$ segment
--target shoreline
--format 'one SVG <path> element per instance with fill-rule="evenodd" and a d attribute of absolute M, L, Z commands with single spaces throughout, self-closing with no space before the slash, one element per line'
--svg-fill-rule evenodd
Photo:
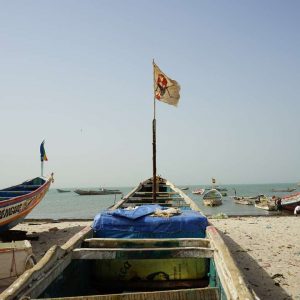
<path fill-rule="evenodd" d="M 300 230 L 300 217 L 275 215 L 277 216 L 265 215 L 263 216 L 236 216 L 219 219 L 208 217 L 209 222 L 219 230 L 236 263 L 249 285 L 255 292 L 260 299 L 274 299 L 279 300 L 296 299 L 300 299 L 300 283 L 298 279 L 300 276 L 300 239 L 298 238 Z M 59 220 L 47 219 L 26 219 L 15 227 L 13 231 L 26 231 L 32 246 L 33 252 L 38 262 L 52 245 L 62 245 L 83 228 L 92 224 L 93 219 L 63 219 Z"/>

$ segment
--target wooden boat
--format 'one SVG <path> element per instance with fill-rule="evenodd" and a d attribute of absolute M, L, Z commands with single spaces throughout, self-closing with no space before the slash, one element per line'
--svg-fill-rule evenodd
<path fill-rule="evenodd" d="M 275 192 L 292 192 L 296 190 L 296 188 L 287 188 L 285 189 L 273 189 L 270 191 Z"/>
<path fill-rule="evenodd" d="M 207 206 L 217 206 L 222 205 L 222 194 L 217 190 L 213 188 L 213 189 L 210 190 L 206 192 L 203 196 L 203 204 Z"/>
<path fill-rule="evenodd" d="M 36 261 L 32 251 L 32 248 L 30 242 L 26 240 L 21 241 L 15 241 L 8 243 L 0 243 L 0 266 L 1 264 L 0 273 L 0 289 L 6 286 L 8 286 L 12 283 L 21 275 L 27 270 L 31 268 L 35 265 Z"/>
<path fill-rule="evenodd" d="M 150 206 L 160 205 L 161 210 L 180 209 L 182 216 L 191 214 L 203 221 L 194 223 L 199 225 L 208 220 L 201 214 L 197 205 L 190 198 L 168 181 L 158 176 L 155 184 L 157 197 L 152 194 L 153 182 L 152 178 L 143 182 L 106 212 L 100 214 L 109 220 L 111 216 L 113 223 L 118 219 L 119 227 L 111 230 L 109 223 L 99 215 L 94 221 L 93 229 L 89 226 L 82 230 L 61 247 L 53 246 L 37 264 L 21 276 L 7 289 L 0 295 L 1 299 L 41 298 L 78 299 L 132 300 L 150 299 L 154 300 L 172 299 L 177 300 L 200 299 L 243 299 L 254 300 L 254 295 L 248 288 L 238 268 L 218 231 L 212 226 L 208 226 L 202 230 L 196 230 L 197 234 L 204 234 L 204 237 L 173 237 L 184 233 L 178 226 L 178 232 L 171 232 L 174 236 L 170 238 L 170 231 L 161 231 L 162 237 L 128 237 L 129 225 L 122 226 L 122 221 L 131 222 L 135 227 L 131 233 L 136 234 L 147 234 L 151 236 L 151 231 L 145 233 L 144 229 L 148 219 L 158 219 L 153 223 L 154 229 L 152 233 L 158 233 L 157 228 L 174 224 L 174 220 L 182 221 L 180 214 L 173 216 L 169 215 L 165 217 L 146 215 L 138 217 L 135 221 L 115 216 L 119 213 L 134 215 L 137 210 L 142 210 Z M 156 197 L 156 205 L 152 203 Z M 189 223 L 184 226 L 189 227 Z M 120 238 L 116 237 L 120 233 Z"/>
<path fill-rule="evenodd" d="M 69 190 L 57 189 L 58 192 L 61 193 L 66 193 L 71 191 Z"/>
<path fill-rule="evenodd" d="M 268 197 L 263 195 L 259 195 L 257 200 L 255 202 L 255 207 L 258 208 L 265 210 L 272 211 L 276 210 L 276 205 L 275 201 L 274 201 Z"/>
<path fill-rule="evenodd" d="M 300 205 L 300 192 L 298 192 L 296 193 L 282 197 L 281 200 L 281 205 L 282 209 L 292 211 L 294 211 L 295 207 L 299 205 Z"/>
<path fill-rule="evenodd" d="M 237 204 L 248 205 L 252 205 L 254 204 L 254 200 L 252 199 L 240 197 L 234 197 L 234 202 Z"/>
<path fill-rule="evenodd" d="M 122 192 L 118 190 L 105 190 L 107 189 L 99 190 L 87 190 L 78 189 L 74 190 L 74 192 L 82 196 L 93 195 L 105 195 L 118 194 L 122 194 Z"/>
<path fill-rule="evenodd" d="M 181 187 L 183 188 L 179 188 L 182 190 L 189 190 L 189 187 Z"/>
<path fill-rule="evenodd" d="M 191 192 L 194 194 L 202 195 L 205 191 L 205 189 L 197 189 Z"/>
<path fill-rule="evenodd" d="M 0 232 L 6 231 L 15 226 L 19 223 L 31 212 L 34 207 L 38 205 L 45 195 L 48 190 L 53 179 L 53 173 L 47 180 L 43 177 L 38 177 L 24 182 L 18 185 L 7 188 L 0 190 Z"/>

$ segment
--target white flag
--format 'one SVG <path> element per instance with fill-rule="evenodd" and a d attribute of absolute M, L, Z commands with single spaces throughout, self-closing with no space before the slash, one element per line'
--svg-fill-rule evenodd
<path fill-rule="evenodd" d="M 179 91 L 180 93 L 180 86 L 176 81 L 171 79 L 163 73 L 155 63 L 153 63 L 154 71 L 154 88 L 155 98 L 160 101 L 167 103 L 171 105 L 177 106 L 180 96 Z"/>

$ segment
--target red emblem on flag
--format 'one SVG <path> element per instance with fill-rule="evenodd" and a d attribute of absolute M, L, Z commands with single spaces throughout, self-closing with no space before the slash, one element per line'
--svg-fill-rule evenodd
<path fill-rule="evenodd" d="M 168 82 L 166 78 L 163 74 L 158 74 L 157 82 L 156 82 L 158 89 L 158 91 L 156 93 L 156 99 L 158 99 L 158 100 L 163 96 L 164 96 L 165 93 L 167 89 L 167 84 Z"/>

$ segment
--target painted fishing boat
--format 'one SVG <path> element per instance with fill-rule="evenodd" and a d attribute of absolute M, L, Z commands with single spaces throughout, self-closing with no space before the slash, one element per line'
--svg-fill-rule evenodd
<path fill-rule="evenodd" d="M 0 232 L 6 231 L 15 226 L 23 220 L 32 210 L 32 209 L 38 205 L 45 195 L 53 181 L 53 174 L 47 179 L 43 177 L 38 177 L 24 182 L 18 185 L 7 188 L 0 190 Z"/>
<path fill-rule="evenodd" d="M 294 211 L 295 207 L 300 205 L 300 192 L 298 192 L 296 193 L 282 197 L 281 200 L 281 205 L 282 209 L 288 210 L 290 211 Z"/>
<path fill-rule="evenodd" d="M 222 205 L 222 194 L 217 190 L 213 188 L 206 192 L 203 196 L 203 204 L 207 206 L 217 206 Z"/>
<path fill-rule="evenodd" d="M 166 179 L 157 176 L 154 191 L 152 178 L 141 183 L 121 200 L 108 210 L 96 216 L 92 225 L 85 228 L 62 246 L 53 246 L 33 268 L 27 271 L 0 295 L 1 299 L 43 298 L 52 299 L 70 299 L 103 299 L 107 300 L 172 299 L 176 300 L 201 299 L 255 299 L 253 292 L 249 290 L 245 281 L 218 231 L 208 223 L 207 219 L 200 211 L 196 203 Z"/>

